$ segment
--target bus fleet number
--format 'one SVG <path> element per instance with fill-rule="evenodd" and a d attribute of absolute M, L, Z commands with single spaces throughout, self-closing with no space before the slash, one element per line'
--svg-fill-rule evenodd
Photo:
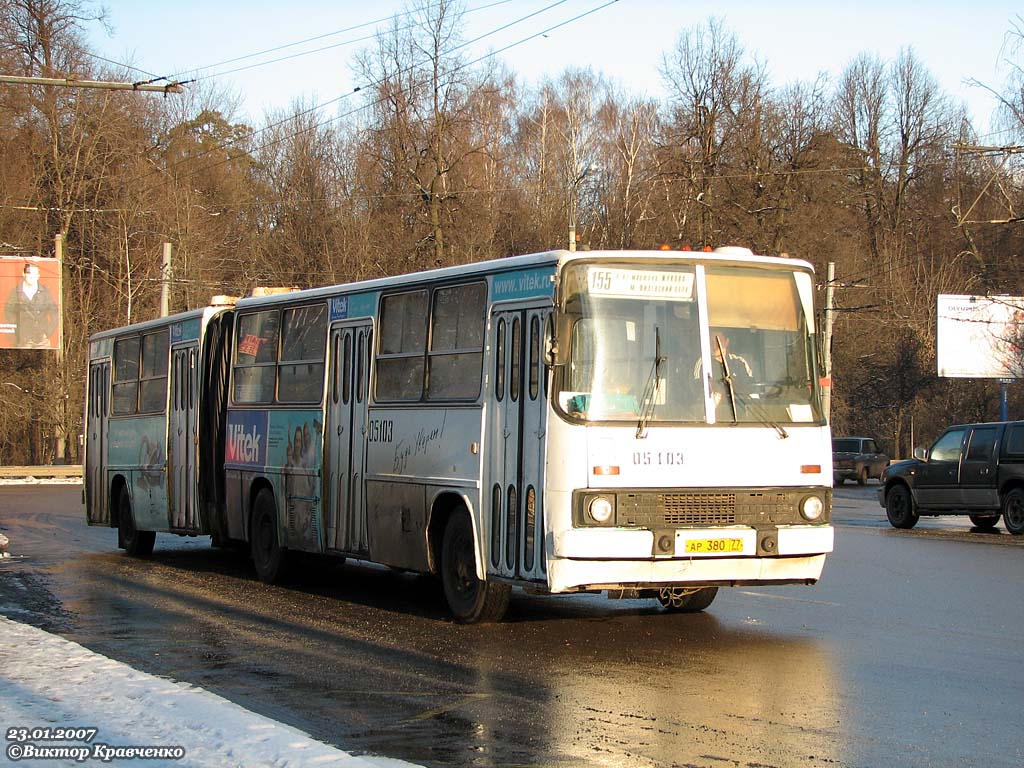
<path fill-rule="evenodd" d="M 636 466 L 648 466 L 652 465 L 661 466 L 675 466 L 682 465 L 684 461 L 682 452 L 646 452 L 633 452 L 633 464 Z"/>

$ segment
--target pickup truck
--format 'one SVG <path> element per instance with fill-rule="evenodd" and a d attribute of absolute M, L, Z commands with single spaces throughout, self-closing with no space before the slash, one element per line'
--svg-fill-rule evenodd
<path fill-rule="evenodd" d="M 888 455 L 880 452 L 874 439 L 863 437 L 841 437 L 832 439 L 833 471 L 834 486 L 840 486 L 846 479 L 856 480 L 859 485 L 864 486 L 869 478 L 880 478 L 882 472 L 889 463 Z"/>
<path fill-rule="evenodd" d="M 1013 535 L 1024 535 L 1024 421 L 956 425 L 949 427 L 927 451 L 916 449 L 914 459 L 894 463 L 882 473 L 877 496 L 892 526 L 905 529 L 913 528 L 920 516 L 967 515 L 977 528 L 994 529 L 1002 515 L 1003 526 Z"/>

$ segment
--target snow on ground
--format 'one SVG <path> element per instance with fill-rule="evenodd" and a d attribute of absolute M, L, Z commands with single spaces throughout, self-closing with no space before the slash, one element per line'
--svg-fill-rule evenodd
<path fill-rule="evenodd" d="M 0 616 L 0 724 L 3 728 L 5 759 L 12 764 L 47 766 L 115 765 L 125 763 L 149 765 L 224 768 L 323 766 L 350 768 L 399 768 L 413 764 L 386 758 L 354 756 L 325 744 L 296 729 L 251 712 L 203 689 L 146 674 L 50 633 Z M 156 759 L 103 750 L 103 746 L 177 748 Z M 57 729 L 96 728 L 95 737 L 52 740 L 53 732 Z M 28 750 L 32 748 L 78 749 L 80 753 L 65 751 L 62 758 Z M 49 728 L 51 739 L 38 738 Z"/>

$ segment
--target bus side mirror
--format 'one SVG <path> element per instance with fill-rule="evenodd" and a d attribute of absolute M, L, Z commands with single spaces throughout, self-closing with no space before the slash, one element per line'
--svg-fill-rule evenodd
<path fill-rule="evenodd" d="M 545 365 L 551 367 L 559 364 L 558 357 L 558 344 L 554 332 L 554 327 L 553 314 L 548 314 L 545 323 L 542 348 L 542 358 Z"/>

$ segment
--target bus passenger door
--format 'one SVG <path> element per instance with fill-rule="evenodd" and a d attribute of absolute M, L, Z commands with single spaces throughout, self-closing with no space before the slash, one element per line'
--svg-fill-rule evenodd
<path fill-rule="evenodd" d="M 107 425 L 109 405 L 110 362 L 90 365 L 86 458 L 86 473 L 88 492 L 88 521 L 93 524 L 104 524 L 109 522 L 109 508 L 107 502 Z"/>
<path fill-rule="evenodd" d="M 545 569 L 543 550 L 543 482 L 546 417 L 545 399 L 546 389 L 544 367 L 541 361 L 541 337 L 549 307 L 533 307 L 513 310 L 503 309 L 493 312 L 491 325 L 492 383 L 490 390 L 487 460 L 489 476 L 485 506 L 487 522 L 489 569 L 504 576 L 532 580 L 542 580 Z"/>
<path fill-rule="evenodd" d="M 332 326 L 329 349 L 331 357 L 325 437 L 325 454 L 327 511 L 325 539 L 327 549 L 359 554 L 368 553 L 365 499 L 365 454 L 369 363 L 372 346 L 372 326 L 368 323 Z"/>
<path fill-rule="evenodd" d="M 169 444 L 168 454 L 170 459 L 169 525 L 172 530 L 195 530 L 198 526 L 194 489 L 196 485 L 196 461 L 198 437 L 197 427 L 198 385 L 197 344 L 173 349 L 171 360 Z"/>

